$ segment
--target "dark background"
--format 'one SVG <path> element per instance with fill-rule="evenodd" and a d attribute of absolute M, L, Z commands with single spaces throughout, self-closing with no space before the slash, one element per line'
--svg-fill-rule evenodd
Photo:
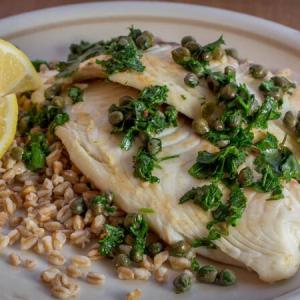
<path fill-rule="evenodd" d="M 300 0 L 174 0 L 168 2 L 188 3 L 204 5 L 228 9 L 253 15 L 272 20 L 294 28 L 300 30 Z M 37 9 L 62 5 L 67 4 L 89 2 L 102 2 L 100 1 L 96 1 L 88 0 L 90 1 L 76 0 L 0 0 L 0 18 L 20 13 Z M 136 2 L 142 2 L 141 0 Z"/>

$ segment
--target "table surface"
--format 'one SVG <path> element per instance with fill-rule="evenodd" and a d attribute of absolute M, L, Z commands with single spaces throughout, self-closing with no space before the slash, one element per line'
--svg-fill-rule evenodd
<path fill-rule="evenodd" d="M 173 0 L 171 2 L 179 2 L 204 5 L 232 10 L 249 14 L 272 20 L 294 28 L 300 30 L 300 0 Z M 0 18 L 20 13 L 37 9 L 67 4 L 87 2 L 94 2 L 91 0 L 86 1 L 82 0 L 0 0 Z"/>

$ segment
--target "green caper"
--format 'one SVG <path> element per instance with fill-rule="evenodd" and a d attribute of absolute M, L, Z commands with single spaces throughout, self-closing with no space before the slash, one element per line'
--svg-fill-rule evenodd
<path fill-rule="evenodd" d="M 200 50 L 201 47 L 200 44 L 194 41 L 190 41 L 186 43 L 185 46 L 191 53 L 195 53 L 196 51 Z"/>
<path fill-rule="evenodd" d="M 151 244 L 148 247 L 148 251 L 151 256 L 154 256 L 159 253 L 163 250 L 163 246 L 162 243 L 158 242 L 155 242 Z"/>
<path fill-rule="evenodd" d="M 221 47 L 217 47 L 217 48 L 213 50 L 212 55 L 213 59 L 218 60 L 222 59 L 225 54 L 225 52 L 223 48 Z"/>
<path fill-rule="evenodd" d="M 188 73 L 185 77 L 184 79 L 184 83 L 188 86 L 193 88 L 197 86 L 199 84 L 199 80 L 197 76 L 196 75 L 192 73 Z"/>
<path fill-rule="evenodd" d="M 125 47 L 129 45 L 129 41 L 128 37 L 120 37 L 118 40 L 118 45 L 122 47 Z"/>
<path fill-rule="evenodd" d="M 28 115 L 23 117 L 19 120 L 18 127 L 20 132 L 22 133 L 26 133 L 30 128 L 29 129 L 30 122 L 30 118 Z"/>
<path fill-rule="evenodd" d="M 61 108 L 64 108 L 65 106 L 65 98 L 61 96 L 55 96 L 52 101 L 53 101 L 53 104 Z"/>
<path fill-rule="evenodd" d="M 190 247 L 185 241 L 181 240 L 171 245 L 170 250 L 170 255 L 179 257 L 183 257 L 187 255 L 190 249 Z"/>
<path fill-rule="evenodd" d="M 174 289 L 175 293 L 182 293 L 187 291 L 191 288 L 192 284 L 192 278 L 189 274 L 185 273 L 182 273 L 176 277 L 173 282 Z"/>
<path fill-rule="evenodd" d="M 224 148 L 230 144 L 230 140 L 220 140 L 218 141 L 217 141 L 216 145 L 220 148 Z"/>
<path fill-rule="evenodd" d="M 16 160 L 17 161 L 18 161 L 22 160 L 23 152 L 24 154 L 24 149 L 20 147 L 16 147 L 12 148 L 12 149 L 10 153 L 12 158 Z"/>
<path fill-rule="evenodd" d="M 136 44 L 138 48 L 144 50 L 148 49 L 153 46 L 154 40 L 154 36 L 149 31 L 145 31 L 139 36 L 138 36 L 136 40 Z"/>
<path fill-rule="evenodd" d="M 216 121 L 215 119 L 214 125 L 214 129 L 217 131 L 223 131 L 224 129 L 224 124 L 221 120 L 217 119 Z"/>
<path fill-rule="evenodd" d="M 45 99 L 51 101 L 54 97 L 59 95 L 62 91 L 62 86 L 59 84 L 53 84 L 53 85 L 47 88 L 44 93 Z"/>
<path fill-rule="evenodd" d="M 210 90 L 215 93 L 219 91 L 220 87 L 220 83 L 211 75 L 208 75 L 206 80 L 207 82 L 207 84 Z"/>
<path fill-rule="evenodd" d="M 207 265 L 202 267 L 197 271 L 196 277 L 199 282 L 208 283 L 214 283 L 216 279 L 218 272 L 217 268 L 215 266 L 211 265 Z"/>
<path fill-rule="evenodd" d="M 76 199 L 71 202 L 70 207 L 72 214 L 76 215 L 80 215 L 85 213 L 87 209 L 87 207 L 83 198 L 82 199 L 81 197 Z"/>
<path fill-rule="evenodd" d="M 210 51 L 206 51 L 202 53 L 201 56 L 201 60 L 206 61 L 211 61 L 213 57 L 212 53 Z"/>
<path fill-rule="evenodd" d="M 287 111 L 284 116 L 283 121 L 286 127 L 290 129 L 293 129 L 295 127 L 296 123 L 296 119 L 293 113 L 291 112 L 293 111 Z"/>
<path fill-rule="evenodd" d="M 120 111 L 114 111 L 109 113 L 109 122 L 113 125 L 117 125 L 121 123 L 123 121 L 124 117 L 123 113 Z"/>
<path fill-rule="evenodd" d="M 237 89 L 236 85 L 234 83 L 230 83 L 221 88 L 220 95 L 220 97 L 224 100 L 231 100 L 235 98 L 236 97 Z"/>
<path fill-rule="evenodd" d="M 234 272 L 228 269 L 223 269 L 225 270 L 220 271 L 217 276 L 216 279 L 216 284 L 223 286 L 228 286 L 232 285 L 236 283 L 236 276 Z"/>
<path fill-rule="evenodd" d="M 236 74 L 236 71 L 234 67 L 230 66 L 226 66 L 224 70 L 224 74 L 230 77 L 233 77 L 234 78 Z"/>
<path fill-rule="evenodd" d="M 136 263 L 141 262 L 143 259 L 143 252 L 137 249 L 133 248 L 132 248 L 130 252 L 130 259 Z"/>
<path fill-rule="evenodd" d="M 132 262 L 129 257 L 129 256 L 123 253 L 118 254 L 115 258 L 115 259 L 114 263 L 116 267 L 127 267 L 131 266 Z"/>
<path fill-rule="evenodd" d="M 191 36 L 184 36 L 181 41 L 181 44 L 184 48 L 187 43 L 193 41 L 191 42 L 196 42 L 195 38 Z"/>
<path fill-rule="evenodd" d="M 122 96 L 119 100 L 119 104 L 122 106 L 126 105 L 130 103 L 134 100 L 133 97 L 129 96 Z"/>
<path fill-rule="evenodd" d="M 187 48 L 183 47 L 179 47 L 173 50 L 172 51 L 172 56 L 174 61 L 179 64 L 183 64 L 185 62 L 190 59 L 191 54 L 189 50 Z"/>
<path fill-rule="evenodd" d="M 279 87 L 284 88 L 288 87 L 290 84 L 289 80 L 286 78 L 282 76 L 275 76 L 271 77 L 272 82 L 273 81 L 275 85 Z"/>
<path fill-rule="evenodd" d="M 254 64 L 250 66 L 249 71 L 250 74 L 253 78 L 258 79 L 262 79 L 267 75 L 267 71 L 262 65 L 256 64 Z"/>
<path fill-rule="evenodd" d="M 127 214 L 124 220 L 124 226 L 127 228 L 129 228 L 137 217 L 137 214 L 135 213 L 130 213 L 128 214 Z"/>
<path fill-rule="evenodd" d="M 233 48 L 227 48 L 226 50 L 225 48 L 225 53 L 229 56 L 233 57 L 233 58 L 238 60 L 239 59 L 239 55 L 237 49 Z"/>
<path fill-rule="evenodd" d="M 155 155 L 160 152 L 162 148 L 162 144 L 160 139 L 156 138 L 152 138 L 148 140 L 147 147 L 148 151 L 151 155 Z"/>
<path fill-rule="evenodd" d="M 210 131 L 208 123 L 204 118 L 200 118 L 193 121 L 192 126 L 194 130 L 197 134 L 203 135 L 209 132 Z"/>
<path fill-rule="evenodd" d="M 253 173 L 250 167 L 245 167 L 239 172 L 238 176 L 238 180 L 241 186 L 244 187 L 250 186 L 253 182 Z"/>
<path fill-rule="evenodd" d="M 274 100 L 278 101 L 282 99 L 283 97 L 283 92 L 282 90 L 278 88 L 278 89 L 272 91 L 267 94 L 269 96 L 274 98 Z"/>

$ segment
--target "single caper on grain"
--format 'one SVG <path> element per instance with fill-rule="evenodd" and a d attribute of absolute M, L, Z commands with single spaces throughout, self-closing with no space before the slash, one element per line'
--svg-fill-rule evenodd
<path fill-rule="evenodd" d="M 271 77 L 271 79 L 274 83 L 275 85 L 284 89 L 288 87 L 289 85 L 290 87 L 290 83 L 288 79 L 282 76 L 275 76 Z"/>
<path fill-rule="evenodd" d="M 225 140 L 221 140 L 217 141 L 216 145 L 218 146 L 216 147 L 223 148 L 224 148 L 230 144 L 230 140 L 223 139 Z"/>
<path fill-rule="evenodd" d="M 133 97 L 125 95 L 125 96 L 120 97 L 119 102 L 120 105 L 123 106 L 129 104 L 134 100 Z"/>
<path fill-rule="evenodd" d="M 225 270 L 220 271 L 217 276 L 216 279 L 215 283 L 222 286 L 228 286 L 232 285 L 236 283 L 236 276 L 234 272 L 228 269 L 223 269 Z"/>
<path fill-rule="evenodd" d="M 208 87 L 211 91 L 215 93 L 219 91 L 220 87 L 220 84 L 218 80 L 213 77 L 215 76 L 209 75 L 208 75 L 206 80 L 207 82 Z"/>
<path fill-rule="evenodd" d="M 224 129 L 224 125 L 223 121 L 219 120 L 221 119 L 216 119 L 214 122 L 213 126 L 216 131 L 223 131 Z"/>
<path fill-rule="evenodd" d="M 130 252 L 130 259 L 136 263 L 141 262 L 143 259 L 143 254 L 145 254 L 141 251 L 143 250 L 132 248 Z"/>
<path fill-rule="evenodd" d="M 151 244 L 148 247 L 148 251 L 150 256 L 154 256 L 159 253 L 162 252 L 163 248 L 163 247 L 162 243 L 158 242 L 155 242 Z"/>
<path fill-rule="evenodd" d="M 261 79 L 265 78 L 266 74 L 267 76 L 267 71 L 262 65 L 256 64 L 254 64 L 250 66 L 249 71 L 250 75 L 254 78 L 257 79 Z"/>
<path fill-rule="evenodd" d="M 20 147 L 16 146 L 18 147 L 13 147 L 10 153 L 11 157 L 17 161 L 18 161 L 22 160 L 23 152 L 24 154 L 24 149 Z"/>
<path fill-rule="evenodd" d="M 195 53 L 196 51 L 200 50 L 201 47 L 200 44 L 194 41 L 190 41 L 186 43 L 185 46 L 191 53 Z"/>
<path fill-rule="evenodd" d="M 62 86 L 59 84 L 53 84 L 53 85 L 47 88 L 44 93 L 45 99 L 51 101 L 54 97 L 59 95 L 62 91 Z"/>
<path fill-rule="evenodd" d="M 144 50 L 148 49 L 153 46 L 154 42 L 154 38 L 153 34 L 148 31 L 144 31 L 141 35 L 136 38 L 136 44 L 138 48 Z"/>
<path fill-rule="evenodd" d="M 225 54 L 225 52 L 223 48 L 222 47 L 218 47 L 214 49 L 212 53 L 212 56 L 214 60 L 218 60 L 222 59 Z"/>
<path fill-rule="evenodd" d="M 220 93 L 220 98 L 224 100 L 231 100 L 235 98 L 236 97 L 237 89 L 236 85 L 234 83 L 230 83 L 221 88 Z"/>
<path fill-rule="evenodd" d="M 224 70 L 224 74 L 230 77 L 233 77 L 234 78 L 236 74 L 236 71 L 234 67 L 230 66 L 226 66 Z"/>
<path fill-rule="evenodd" d="M 156 138 L 150 138 L 148 142 L 147 143 L 147 149 L 148 151 L 151 155 L 155 155 L 160 152 L 162 148 L 162 144 L 160 139 Z"/>
<path fill-rule="evenodd" d="M 198 84 L 199 86 L 199 80 L 197 76 L 195 74 L 191 73 L 187 73 L 187 74 L 184 78 L 184 83 L 188 86 L 193 88 L 197 86 Z"/>
<path fill-rule="evenodd" d="M 287 111 L 284 116 L 283 121 L 286 127 L 290 129 L 293 129 L 295 126 L 297 121 L 293 113 L 291 112 L 293 111 Z"/>
<path fill-rule="evenodd" d="M 197 134 L 202 135 L 203 135 L 209 132 L 210 131 L 208 123 L 204 118 L 200 118 L 195 120 L 194 120 L 192 124 L 192 127 Z"/>
<path fill-rule="evenodd" d="M 191 36 L 184 36 L 181 41 L 181 45 L 184 47 L 185 47 L 187 43 L 193 41 L 191 42 L 196 42 L 195 38 Z"/>
<path fill-rule="evenodd" d="M 29 131 L 30 127 L 30 117 L 27 115 L 24 116 L 20 119 L 18 124 L 18 128 L 21 133 L 27 133 L 25 132 Z"/>
<path fill-rule="evenodd" d="M 241 186 L 244 187 L 250 186 L 253 182 L 253 173 L 250 167 L 245 167 L 239 172 L 238 176 L 238 180 Z"/>
<path fill-rule="evenodd" d="M 118 125 L 119 124 L 123 121 L 124 117 L 123 113 L 120 111 L 113 111 L 109 113 L 109 120 L 110 124 L 114 125 Z"/>
<path fill-rule="evenodd" d="M 192 284 L 192 277 L 187 273 L 182 273 L 176 277 L 173 282 L 174 289 L 175 293 L 182 293 L 187 291 L 191 288 Z"/>
<path fill-rule="evenodd" d="M 179 47 L 173 50 L 172 51 L 172 56 L 174 61 L 179 64 L 182 64 L 190 59 L 191 54 L 189 50 L 187 48 L 183 47 Z"/>
<path fill-rule="evenodd" d="M 116 267 L 127 267 L 131 266 L 132 262 L 129 257 L 129 256 L 123 253 L 118 254 L 115 258 L 115 259 L 114 263 Z"/>
<path fill-rule="evenodd" d="M 214 283 L 216 279 L 218 272 L 217 268 L 215 266 L 211 265 L 207 265 L 202 267 L 197 271 L 196 277 L 199 282 L 208 283 Z"/>
<path fill-rule="evenodd" d="M 225 52 L 228 56 L 232 56 L 231 57 L 238 60 L 239 58 L 239 54 L 237 50 L 238 49 L 232 48 L 227 48 L 226 50 L 225 48 Z"/>
<path fill-rule="evenodd" d="M 82 199 L 81 197 L 76 199 L 71 202 L 70 207 L 72 214 L 76 215 L 80 215 L 85 213 L 87 211 L 87 207 L 83 198 Z"/>
<path fill-rule="evenodd" d="M 204 51 L 201 55 L 201 60 L 206 61 L 211 61 L 213 58 L 212 52 L 208 51 Z"/>
<path fill-rule="evenodd" d="M 183 257 L 187 255 L 190 250 L 190 245 L 185 242 L 186 241 L 181 240 L 171 245 L 170 250 L 170 255 L 179 257 Z"/>

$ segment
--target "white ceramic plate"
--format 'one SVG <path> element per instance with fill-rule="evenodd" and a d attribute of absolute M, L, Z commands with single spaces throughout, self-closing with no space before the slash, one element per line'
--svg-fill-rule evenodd
<path fill-rule="evenodd" d="M 10 40 L 23 50 L 32 58 L 56 59 L 65 57 L 69 44 L 83 39 L 93 41 L 109 38 L 126 32 L 128 27 L 133 24 L 144 29 L 148 29 L 165 40 L 174 41 L 179 41 L 183 35 L 192 34 L 204 44 L 215 39 L 223 33 L 228 46 L 238 48 L 243 56 L 272 68 L 290 68 L 300 75 L 300 32 L 268 21 L 242 14 L 199 6 L 159 3 L 117 2 L 84 4 L 55 8 L 28 13 L 0 20 L 0 37 Z M 98 271 L 107 275 L 107 281 L 104 287 L 93 287 L 82 282 L 80 299 L 103 299 L 107 300 L 122 299 L 127 292 L 138 286 L 142 291 L 144 300 L 156 299 L 239 300 L 300 299 L 300 293 L 296 293 L 300 285 L 300 273 L 290 280 L 272 285 L 265 284 L 259 281 L 256 275 L 245 270 L 236 269 L 239 280 L 237 286 L 226 288 L 207 285 L 195 284 L 190 292 L 180 295 L 175 295 L 171 290 L 171 282 L 167 285 L 159 285 L 153 282 L 123 281 L 118 280 L 115 273 L 108 263 L 98 262 L 93 265 L 93 271 Z M 46 268 L 46 264 L 41 258 L 37 271 L 30 272 L 10 267 L 6 262 L 7 250 L 0 258 L 0 300 L 13 299 L 50 299 L 49 292 L 39 281 L 39 273 Z M 35 256 L 29 253 L 21 253 L 22 257 L 29 256 Z M 67 248 L 66 255 L 76 250 Z"/>

